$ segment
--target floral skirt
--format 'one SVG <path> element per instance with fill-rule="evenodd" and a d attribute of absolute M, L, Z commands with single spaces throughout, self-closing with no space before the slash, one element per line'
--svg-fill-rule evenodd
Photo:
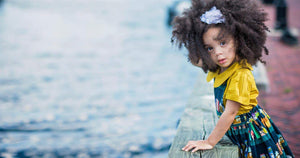
<path fill-rule="evenodd" d="M 258 105 L 249 112 L 241 115 L 236 116 L 233 123 L 227 132 L 226 135 L 230 138 L 233 143 L 238 145 L 240 150 L 240 157 L 245 158 L 292 158 L 294 157 L 286 141 L 283 137 L 281 133 L 270 118 L 268 114 Z"/>

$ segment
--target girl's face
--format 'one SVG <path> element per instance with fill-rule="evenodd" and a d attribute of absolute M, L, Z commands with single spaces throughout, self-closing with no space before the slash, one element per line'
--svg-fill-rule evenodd
<path fill-rule="evenodd" d="M 218 38 L 221 29 L 217 27 L 211 27 L 213 28 L 209 28 L 203 35 L 204 46 L 207 51 L 210 55 L 214 63 L 221 67 L 220 73 L 226 70 L 235 60 L 236 62 L 236 49 L 234 39 L 232 36 L 228 36 L 224 38 L 220 39 Z"/>

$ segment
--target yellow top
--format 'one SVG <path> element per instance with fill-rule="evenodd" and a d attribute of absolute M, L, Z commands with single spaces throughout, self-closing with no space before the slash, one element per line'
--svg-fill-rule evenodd
<path fill-rule="evenodd" d="M 223 105 L 226 106 L 226 102 L 227 100 L 231 100 L 237 102 L 241 104 L 239 111 L 237 115 L 243 114 L 249 112 L 253 107 L 257 105 L 257 99 L 256 99 L 259 93 L 257 88 L 255 82 L 253 75 L 251 71 L 253 70 L 252 66 L 245 61 L 239 62 L 236 62 L 230 66 L 230 67 L 220 74 L 219 75 L 219 71 L 215 72 L 209 72 L 207 76 L 207 82 L 211 81 L 214 77 L 214 88 L 221 86 L 227 79 L 227 84 L 223 97 Z M 245 62 L 245 66 L 240 63 Z"/>

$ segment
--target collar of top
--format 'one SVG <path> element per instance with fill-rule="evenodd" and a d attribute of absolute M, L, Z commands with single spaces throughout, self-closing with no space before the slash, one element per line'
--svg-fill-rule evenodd
<path fill-rule="evenodd" d="M 218 70 L 215 72 L 208 72 L 207 79 L 206 77 L 207 82 L 209 82 L 213 79 L 215 79 L 214 84 L 214 88 L 218 87 L 224 83 L 236 70 L 243 68 L 247 68 L 251 70 L 252 71 L 253 69 L 251 65 L 244 59 L 245 61 L 236 62 L 230 66 L 230 67 L 220 74 L 219 73 L 220 70 Z M 245 66 L 242 64 L 240 63 L 246 63 Z"/>

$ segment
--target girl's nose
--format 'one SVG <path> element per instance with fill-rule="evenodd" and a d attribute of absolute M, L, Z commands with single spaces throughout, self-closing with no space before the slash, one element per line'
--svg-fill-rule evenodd
<path fill-rule="evenodd" d="M 219 48 L 215 48 L 215 55 L 217 55 L 217 56 L 222 54 L 222 50 Z"/>

